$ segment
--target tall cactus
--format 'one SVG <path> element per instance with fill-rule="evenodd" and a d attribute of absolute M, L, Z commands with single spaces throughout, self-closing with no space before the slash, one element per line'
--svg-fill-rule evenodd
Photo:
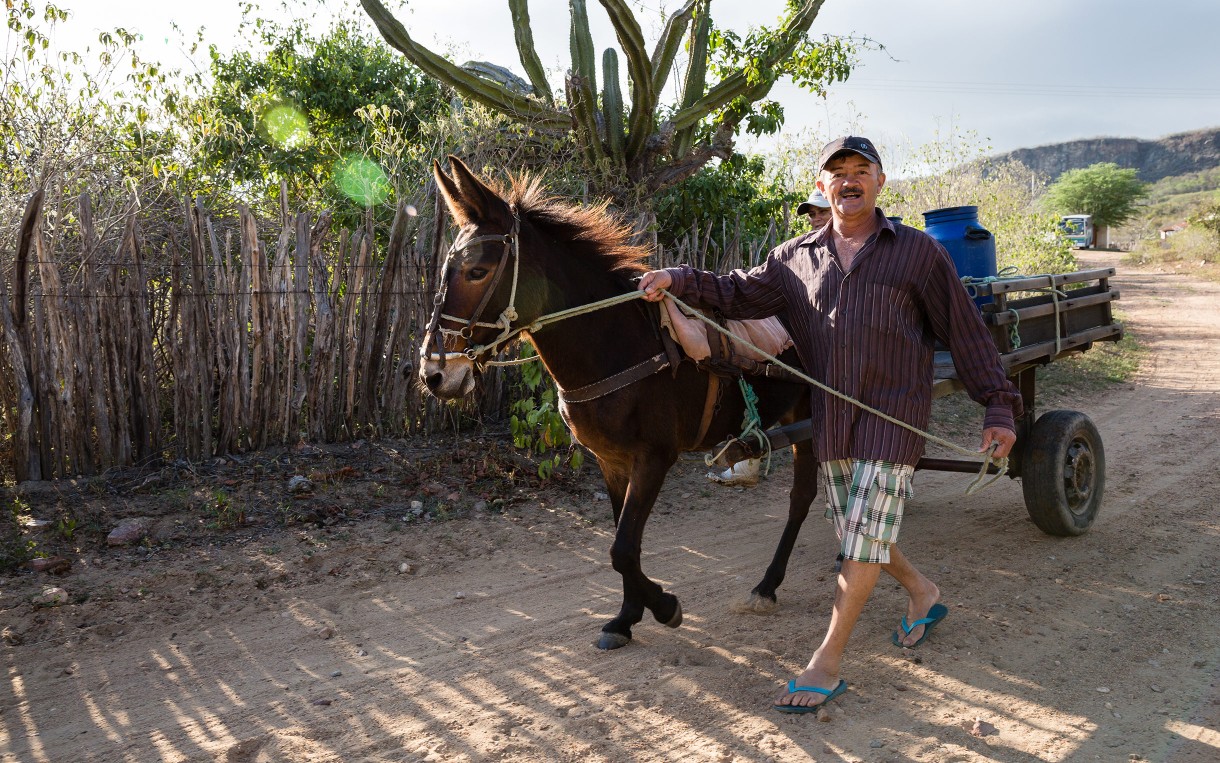
<path fill-rule="evenodd" d="M 585 160 L 595 167 L 609 160 L 616 174 L 652 193 L 689 175 L 715 156 L 727 157 L 732 149 L 732 138 L 745 113 L 739 104 L 753 104 L 767 95 L 777 75 L 769 74 L 792 57 L 800 44 L 808 45 L 808 31 L 825 0 L 789 0 L 789 14 L 776 31 L 769 30 L 763 54 L 745 62 L 713 84 L 707 82 L 710 30 L 710 0 L 687 0 L 668 20 L 651 54 L 646 51 L 642 32 L 627 0 L 599 0 L 612 24 L 626 64 L 631 101 L 629 110 L 623 103 L 619 85 L 618 52 L 612 49 L 603 52 L 601 104 L 597 99 L 597 70 L 585 0 L 569 0 L 571 19 L 570 51 L 571 65 L 565 82 L 566 104 L 556 104 L 534 44 L 526 0 L 508 0 L 519 56 L 533 89 L 534 97 L 513 92 L 499 83 L 459 67 L 415 42 L 379 0 L 360 0 L 386 40 L 427 73 L 461 93 L 538 129 L 574 130 Z M 688 36 L 690 57 L 676 110 L 664 124 L 657 124 L 659 100 L 675 66 L 678 50 Z M 846 79 L 850 49 L 830 51 L 843 58 L 828 66 L 816 65 L 817 78 Z M 709 119 L 709 137 L 699 142 L 697 127 Z"/>
<path fill-rule="evenodd" d="M 702 0 L 698 7 L 690 38 L 688 66 L 680 104 L 681 109 L 688 109 L 703 96 L 706 85 L 707 53 L 711 28 L 710 7 L 711 0 Z M 678 129 L 674 138 L 673 155 L 679 157 L 687 155 L 692 147 L 696 127 L 695 123 Z"/>
<path fill-rule="evenodd" d="M 569 104 L 573 117 L 573 122 L 586 158 L 591 165 L 596 165 L 606 156 L 597 122 L 596 81 L 596 69 L 594 48 L 588 22 L 585 0 L 569 0 L 571 17 L 570 36 L 570 53 L 573 64 L 568 76 L 567 87 Z"/>
<path fill-rule="evenodd" d="M 607 48 L 603 53 L 603 89 L 602 104 L 607 142 L 612 156 L 616 163 L 623 164 L 625 157 L 625 135 L 623 117 L 623 104 L 619 80 L 618 60 L 616 51 L 612 48 Z"/>

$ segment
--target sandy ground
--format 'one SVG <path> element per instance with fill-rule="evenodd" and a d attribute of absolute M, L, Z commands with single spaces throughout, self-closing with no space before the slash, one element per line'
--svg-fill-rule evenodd
<path fill-rule="evenodd" d="M 646 533 L 645 569 L 681 598 L 687 619 L 677 631 L 646 620 L 628 648 L 608 653 L 593 648 L 600 625 L 616 612 L 621 589 L 607 557 L 613 527 L 592 475 L 576 488 L 531 493 L 504 508 L 403 525 L 382 511 L 377 520 L 306 523 L 131 549 L 86 542 L 63 577 L 31 572 L 0 579 L 5 681 L 0 694 L 0 761 L 836 761 L 1220 761 L 1220 572 L 1217 568 L 1220 529 L 1214 464 L 1220 434 L 1220 285 L 1142 271 L 1122 271 L 1120 306 L 1150 352 L 1136 381 L 1077 402 L 1102 430 L 1108 463 L 1106 504 L 1089 534 L 1071 539 L 1047 537 L 1026 518 L 1019 484 L 1008 480 L 967 500 L 964 475 L 921 473 L 902 536 L 907 554 L 939 582 L 951 615 L 919 650 L 904 653 L 889 642 L 905 603 L 892 581 L 882 580 L 853 636 L 844 670 L 851 689 L 824 718 L 780 715 L 768 706 L 777 689 L 803 666 L 826 626 L 833 590 L 833 535 L 823 520 L 811 519 L 798 546 L 774 616 L 734 615 L 731 606 L 759 580 L 781 530 L 790 465 L 749 491 L 708 485 L 699 461 L 683 461 L 673 472 Z M 66 589 L 70 604 L 37 608 L 30 599 L 54 584 Z M 84 501 L 135 501 L 83 491 Z M 1086 265 L 1112 264 L 1105 254 L 1089 254 Z"/>

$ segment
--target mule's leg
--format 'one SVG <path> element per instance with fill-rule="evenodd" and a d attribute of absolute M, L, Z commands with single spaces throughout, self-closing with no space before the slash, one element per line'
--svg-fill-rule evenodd
<path fill-rule="evenodd" d="M 760 614 L 770 614 L 777 606 L 776 590 L 784 579 L 788 562 L 803 523 L 806 518 L 817 491 L 818 463 L 813 453 L 813 441 L 807 440 L 794 445 L 793 485 L 790 494 L 790 501 L 788 518 L 772 561 L 766 571 L 762 580 L 751 592 L 747 600 L 738 606 L 737 610 Z"/>
<path fill-rule="evenodd" d="M 612 566 L 623 578 L 624 599 L 619 614 L 603 626 L 598 646 L 603 649 L 614 649 L 627 645 L 632 638 L 631 626 L 641 621 L 645 609 L 651 610 L 658 621 L 670 627 L 678 627 L 682 619 L 681 607 L 677 597 L 664 591 L 660 585 L 651 580 L 642 572 L 640 561 L 644 528 L 668 470 L 676 460 L 676 454 L 642 454 L 635 460 L 611 552 Z"/>
<path fill-rule="evenodd" d="M 622 512 L 625 497 L 630 481 L 630 475 L 616 470 L 607 462 L 598 457 L 598 462 L 607 486 L 607 490 L 611 503 L 614 525 L 618 526 Z"/>

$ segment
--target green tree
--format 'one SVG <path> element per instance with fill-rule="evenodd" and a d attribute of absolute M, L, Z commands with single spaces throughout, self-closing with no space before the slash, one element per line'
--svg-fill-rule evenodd
<path fill-rule="evenodd" d="M 1067 171 L 1049 188 L 1046 196 L 1047 202 L 1055 213 L 1062 215 L 1073 214 L 1091 214 L 1095 225 L 1117 226 L 1135 215 L 1137 202 L 1145 192 L 1145 184 L 1138 180 L 1136 169 L 1122 168 L 1113 163 L 1098 163 L 1086 168 Z"/>
<path fill-rule="evenodd" d="M 659 194 L 654 202 L 660 243 L 671 246 L 695 229 L 701 237 L 708 235 L 716 250 L 724 251 L 728 246 L 727 238 L 739 236 L 742 241 L 759 242 L 767 238 L 773 226 L 783 222 L 785 204 L 792 209 L 806 197 L 797 192 L 785 190 L 768 171 L 765 156 L 735 154 L 727 160 L 710 163 L 693 176 Z M 706 263 L 709 268 L 716 263 Z"/>
<path fill-rule="evenodd" d="M 301 21 L 283 29 L 257 18 L 246 26 L 257 31 L 262 49 L 222 54 L 214 45 L 210 50 L 211 84 L 192 109 L 198 117 L 191 127 L 196 147 L 191 183 L 223 195 L 229 189 L 246 190 L 253 199 L 274 200 L 282 181 L 294 198 L 319 201 L 335 212 L 336 220 L 349 223 L 365 209 L 386 199 L 391 180 L 381 165 L 367 156 L 370 143 L 386 132 L 410 143 L 432 121 L 449 110 L 449 91 L 394 53 L 379 39 L 360 31 L 352 21 L 340 21 L 318 37 Z"/>
<path fill-rule="evenodd" d="M 529 83 L 502 67 L 478 61 L 459 66 L 419 44 L 379 0 L 360 1 L 387 41 L 421 69 L 463 95 L 536 130 L 574 134 L 597 193 L 608 193 L 620 202 L 643 201 L 646 206 L 652 195 L 689 177 L 714 158 L 729 159 L 740 128 L 756 134 L 775 133 L 783 123 L 783 108 L 765 98 L 780 77 L 788 77 L 808 90 L 822 95 L 825 84 L 847 79 L 857 46 L 853 40 L 830 37 L 814 42 L 807 33 L 825 0 L 788 0 L 785 16 L 776 28 L 760 27 L 743 36 L 713 27 L 709 0 L 687 0 L 668 20 L 653 50 L 647 51 L 639 24 L 625 0 L 600 0 L 614 27 L 626 66 L 630 103 L 625 103 L 619 87 L 619 51 L 610 47 L 601 56 L 602 91 L 598 95 L 598 71 L 591 39 L 585 0 L 571 0 L 571 67 L 566 78 L 563 98 L 557 98 L 536 53 L 526 0 L 509 0 L 519 55 Z M 687 65 L 677 104 L 663 105 L 660 97 L 673 72 L 684 37 L 687 41 Z M 708 87 L 709 73 L 717 80 Z"/>

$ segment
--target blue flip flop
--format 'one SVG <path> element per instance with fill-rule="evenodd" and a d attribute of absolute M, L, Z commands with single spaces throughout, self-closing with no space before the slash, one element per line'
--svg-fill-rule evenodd
<path fill-rule="evenodd" d="M 902 643 L 902 638 L 896 630 L 892 636 L 892 641 L 897 647 L 910 648 L 918 647 L 930 634 L 934 626 L 948 615 L 948 608 L 939 602 L 930 607 L 927 617 L 919 619 L 909 625 L 904 615 L 900 626 L 906 635 L 921 625 L 925 626 L 924 634 L 913 644 L 907 645 Z"/>
<path fill-rule="evenodd" d="M 787 689 L 790 694 L 801 692 L 810 692 L 824 695 L 825 699 L 818 704 L 809 706 L 773 705 L 774 709 L 781 712 L 794 714 L 815 712 L 819 708 L 824 706 L 845 692 L 848 687 L 846 681 L 840 680 L 836 687 L 832 690 L 815 687 L 796 686 L 795 680 L 788 680 Z"/>

